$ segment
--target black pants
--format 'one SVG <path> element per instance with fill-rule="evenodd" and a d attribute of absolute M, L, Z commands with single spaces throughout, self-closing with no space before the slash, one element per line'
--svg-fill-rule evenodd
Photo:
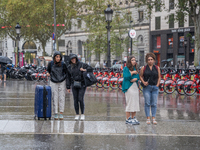
<path fill-rule="evenodd" d="M 85 105 L 84 102 L 84 97 L 86 89 L 87 88 L 82 86 L 79 90 L 79 88 L 74 88 L 72 84 L 72 91 L 74 99 L 74 106 L 76 114 L 79 114 L 79 104 L 80 102 L 81 114 L 84 114 Z"/>

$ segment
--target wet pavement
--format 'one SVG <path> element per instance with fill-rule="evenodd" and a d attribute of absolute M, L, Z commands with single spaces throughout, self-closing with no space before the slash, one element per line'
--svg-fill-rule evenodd
<path fill-rule="evenodd" d="M 181 96 L 176 93 L 171 95 L 163 94 L 159 94 L 157 116 L 158 125 L 146 125 L 146 120 L 143 105 L 144 107 L 144 101 L 142 93 L 140 93 L 140 107 L 141 111 L 137 113 L 137 118 L 141 123 L 141 125 L 135 126 L 125 124 L 125 98 L 123 92 L 119 90 L 88 88 L 85 95 L 85 113 L 86 117 L 85 121 L 74 121 L 74 110 L 72 93 L 66 93 L 66 99 L 64 117 L 63 121 L 45 120 L 34 120 L 34 92 L 37 84 L 44 84 L 31 81 L 21 80 L 10 80 L 0 83 L 0 149 L 56 149 L 57 145 L 59 149 L 192 149 L 200 149 L 200 95 L 195 95 L 191 97 L 185 96 Z"/>

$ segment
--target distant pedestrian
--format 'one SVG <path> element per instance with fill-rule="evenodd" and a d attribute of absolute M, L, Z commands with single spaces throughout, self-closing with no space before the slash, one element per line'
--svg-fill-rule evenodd
<path fill-rule="evenodd" d="M 140 73 L 140 79 L 144 86 L 143 87 L 143 93 L 145 101 L 145 112 L 147 119 L 146 123 L 149 125 L 150 123 L 151 125 L 150 118 L 150 110 L 151 108 L 152 118 L 153 124 L 156 125 L 157 123 L 155 119 L 156 115 L 157 107 L 157 101 L 159 89 L 160 79 L 161 81 L 160 73 L 160 69 L 159 67 L 154 65 L 156 57 L 155 58 L 155 54 L 151 53 L 147 53 L 146 56 L 146 61 L 147 65 L 142 67 Z"/>
<path fill-rule="evenodd" d="M 95 66 L 95 68 L 100 68 L 100 65 L 98 61 Z"/>
<path fill-rule="evenodd" d="M 138 120 L 137 120 L 135 116 L 137 111 L 140 111 L 139 102 L 139 92 L 137 82 L 138 84 L 139 77 L 137 65 L 136 60 L 134 56 L 130 56 L 127 60 L 127 66 L 124 68 L 123 73 L 123 77 L 124 79 L 122 85 L 122 90 L 125 94 L 126 100 L 126 111 L 125 109 L 126 115 L 126 124 L 140 125 L 138 124 L 140 124 Z"/>
<path fill-rule="evenodd" d="M 52 89 L 53 97 L 53 107 L 55 115 L 54 118 L 56 120 L 58 120 L 58 105 L 59 107 L 59 113 L 60 111 L 59 119 L 62 120 L 63 120 L 63 115 L 65 104 L 65 98 L 66 84 L 67 68 L 66 64 L 62 61 L 62 56 L 60 52 L 58 51 L 56 51 L 53 56 L 53 61 L 51 61 L 48 63 L 47 70 L 47 76 L 50 76 L 50 85 Z"/>
<path fill-rule="evenodd" d="M 87 64 L 82 62 L 78 61 L 78 58 L 76 54 L 69 54 L 70 60 L 68 68 L 67 86 L 68 92 L 70 92 L 70 87 L 72 87 L 72 91 L 74 100 L 74 107 L 76 115 L 75 116 L 75 120 L 79 120 L 79 116 L 81 121 L 82 120 L 85 120 L 84 110 L 85 111 L 84 97 L 86 89 L 85 82 L 84 84 L 83 72 L 87 71 L 88 72 L 92 72 L 93 70 L 93 68 Z M 80 117 L 79 115 L 79 104 L 80 106 L 81 111 L 81 115 Z"/>
<path fill-rule="evenodd" d="M 4 80 L 3 79 L 3 77 L 5 82 L 6 80 L 6 67 L 2 64 L 0 64 L 0 81 Z"/>

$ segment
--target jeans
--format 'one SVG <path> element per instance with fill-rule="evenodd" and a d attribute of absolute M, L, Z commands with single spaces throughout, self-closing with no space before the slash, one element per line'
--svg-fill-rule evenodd
<path fill-rule="evenodd" d="M 150 117 L 150 106 L 151 108 L 152 117 L 155 117 L 157 109 L 157 101 L 159 88 L 155 85 L 148 85 L 147 87 L 143 88 L 143 93 L 145 101 L 145 111 L 146 117 Z"/>
<path fill-rule="evenodd" d="M 84 97 L 86 89 L 87 88 L 82 86 L 79 90 L 78 88 L 74 88 L 72 84 L 72 90 L 74 101 L 74 105 L 75 111 L 78 116 L 79 112 L 79 102 L 80 104 L 81 114 L 84 114 L 85 105 L 84 102 Z"/>

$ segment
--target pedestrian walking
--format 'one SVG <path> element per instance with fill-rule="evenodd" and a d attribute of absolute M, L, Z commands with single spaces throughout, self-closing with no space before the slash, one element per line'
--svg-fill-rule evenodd
<path fill-rule="evenodd" d="M 126 111 L 125 109 L 126 115 L 126 124 L 140 125 L 138 124 L 140 124 L 138 120 L 137 121 L 136 116 L 135 118 L 136 112 L 140 111 L 139 102 L 139 92 L 137 82 L 138 84 L 139 77 L 137 65 L 136 60 L 134 56 L 129 56 L 127 60 L 127 65 L 123 70 L 123 77 L 124 79 L 122 85 L 122 90 L 125 94 L 126 102 Z"/>
<path fill-rule="evenodd" d="M 6 69 L 4 65 L 2 64 L 0 64 L 0 83 L 3 79 L 3 77 L 5 82 L 6 80 Z"/>
<path fill-rule="evenodd" d="M 95 68 L 100 68 L 100 65 L 98 61 L 95 66 Z"/>
<path fill-rule="evenodd" d="M 55 120 L 59 120 L 58 119 L 58 116 L 61 121 L 62 119 L 63 121 L 63 115 L 65 104 L 65 98 L 66 84 L 67 68 L 66 64 L 62 61 L 62 56 L 60 52 L 58 51 L 56 51 L 53 56 L 53 60 L 48 63 L 47 70 L 47 76 L 50 76 L 50 85 L 52 89 L 53 97 L 53 108 L 55 116 L 54 117 Z M 59 116 L 58 115 L 58 106 L 59 108 L 59 112 L 60 112 Z"/>
<path fill-rule="evenodd" d="M 84 109 L 85 111 L 84 97 L 86 89 L 85 82 L 84 84 L 83 72 L 88 71 L 86 72 L 91 72 L 94 70 L 88 64 L 78 61 L 78 58 L 76 54 L 71 54 L 69 55 L 70 59 L 70 62 L 68 68 L 67 66 L 68 70 L 67 85 L 68 92 L 70 92 L 70 87 L 72 87 L 72 91 L 74 100 L 74 107 L 76 115 L 75 116 L 75 120 L 79 120 L 80 117 L 80 120 L 85 120 Z M 81 116 L 79 116 L 79 106 L 81 111 Z"/>
<path fill-rule="evenodd" d="M 157 122 L 155 118 L 156 117 L 157 105 L 157 101 L 159 89 L 160 79 L 161 81 L 160 73 L 160 69 L 159 67 L 154 65 L 156 57 L 155 54 L 151 53 L 147 53 L 146 56 L 146 61 L 147 65 L 142 67 L 140 73 L 140 79 L 142 83 L 143 87 L 143 93 L 145 101 L 145 112 L 147 119 L 146 123 L 149 125 L 150 123 L 151 125 L 150 118 L 150 110 L 151 108 L 152 118 L 152 122 L 155 126 L 157 123 Z"/>

